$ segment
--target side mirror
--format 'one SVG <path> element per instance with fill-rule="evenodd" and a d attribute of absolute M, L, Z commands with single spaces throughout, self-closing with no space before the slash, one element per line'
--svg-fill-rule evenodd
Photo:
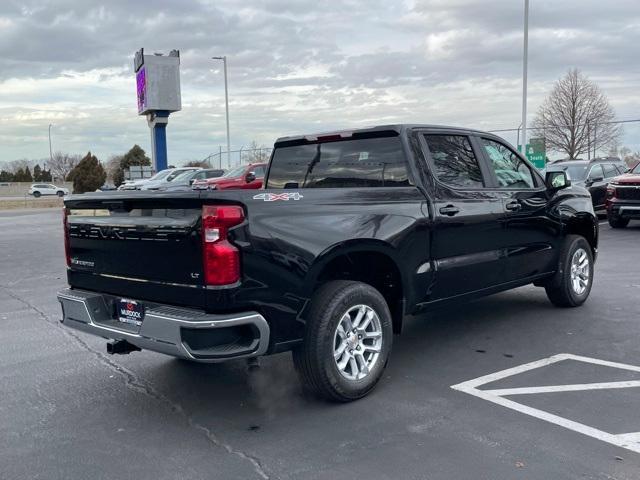
<path fill-rule="evenodd" d="M 254 181 L 256 178 L 255 173 L 253 172 L 248 172 L 245 177 L 245 179 L 246 183 L 250 183 Z"/>
<path fill-rule="evenodd" d="M 555 171 L 551 172 L 546 172 L 546 185 L 548 189 L 553 190 L 559 190 L 571 186 L 571 181 L 567 175 L 565 171 Z"/>
<path fill-rule="evenodd" d="M 195 180 L 196 179 L 190 179 L 189 181 L 189 185 L 193 185 L 193 184 Z"/>

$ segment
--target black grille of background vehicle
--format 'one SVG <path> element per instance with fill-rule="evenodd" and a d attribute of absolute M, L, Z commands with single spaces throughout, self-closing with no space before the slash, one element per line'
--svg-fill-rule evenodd
<path fill-rule="evenodd" d="M 640 184 L 636 187 L 625 187 L 616 189 L 616 197 L 620 199 L 629 200 L 640 200 Z"/>

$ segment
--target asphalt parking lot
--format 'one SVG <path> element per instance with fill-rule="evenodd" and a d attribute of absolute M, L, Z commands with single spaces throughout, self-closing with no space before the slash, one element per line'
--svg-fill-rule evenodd
<path fill-rule="evenodd" d="M 124 356 L 106 356 L 105 341 L 60 327 L 56 291 L 65 285 L 61 216 L 58 210 L 0 212 L 0 479 L 144 478 L 165 479 L 297 478 L 312 479 L 360 478 L 371 479 L 640 479 L 640 248 L 640 221 L 621 231 L 601 225 L 600 251 L 592 295 L 584 307 L 565 311 L 552 307 L 541 288 L 527 287 L 410 320 L 402 336 L 395 338 L 394 350 L 383 381 L 369 397 L 350 404 L 334 405 L 303 395 L 287 354 L 262 359 L 260 369 L 249 372 L 244 361 L 215 365 L 192 364 L 146 351 Z"/>

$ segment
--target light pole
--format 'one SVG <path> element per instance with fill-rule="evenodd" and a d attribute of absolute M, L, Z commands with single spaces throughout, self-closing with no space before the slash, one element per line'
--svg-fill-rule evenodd
<path fill-rule="evenodd" d="M 227 154 L 228 164 L 230 167 L 230 138 L 229 115 L 228 90 L 227 69 L 227 56 L 223 56 L 219 57 L 212 57 L 212 59 L 217 60 L 223 60 L 224 74 L 225 96 L 226 122 L 226 128 L 227 150 Z"/>
<path fill-rule="evenodd" d="M 523 82 L 522 105 L 522 153 L 526 156 L 527 134 L 527 83 L 528 61 L 528 34 L 529 0 L 524 0 L 524 31 L 523 54 Z"/>
<path fill-rule="evenodd" d="M 51 130 L 52 124 L 49 124 L 48 129 L 49 142 L 50 156 L 50 162 L 52 162 L 52 147 L 51 134 Z"/>

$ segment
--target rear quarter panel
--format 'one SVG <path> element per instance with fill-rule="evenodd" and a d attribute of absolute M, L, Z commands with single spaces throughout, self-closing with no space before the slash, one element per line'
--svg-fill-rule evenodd
<path fill-rule="evenodd" d="M 428 220 L 424 214 L 426 199 L 416 187 L 399 188 L 325 189 L 307 189 L 298 191 L 297 198 L 269 200 L 272 195 L 293 194 L 297 191 L 278 190 L 239 191 L 235 194 L 246 207 L 247 221 L 232 232 L 232 239 L 242 250 L 242 284 L 236 288 L 209 290 L 207 309 L 216 310 L 227 305 L 234 308 L 250 307 L 261 312 L 271 321 L 275 341 L 285 341 L 301 338 L 305 320 L 299 316 L 317 287 L 316 281 L 324 266 L 337 256 L 350 251 L 377 251 L 385 254 L 394 260 L 400 271 L 408 304 L 416 295 L 415 291 L 426 290 L 430 279 L 416 277 L 416 268 L 428 260 L 429 252 Z M 206 193 L 214 202 L 215 192 Z"/>

